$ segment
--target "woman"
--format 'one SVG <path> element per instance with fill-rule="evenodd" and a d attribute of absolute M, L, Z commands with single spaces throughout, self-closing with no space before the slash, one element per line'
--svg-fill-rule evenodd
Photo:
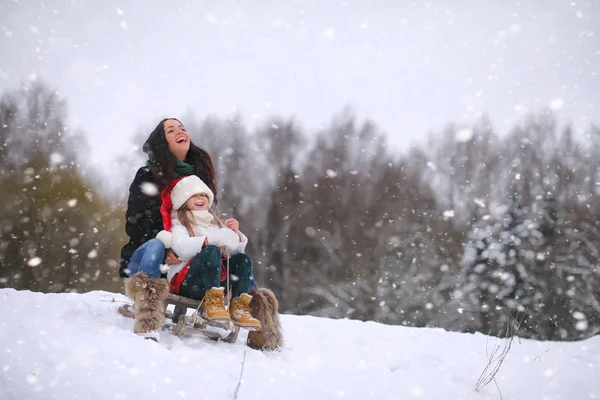
<path fill-rule="evenodd" d="M 148 154 L 148 160 L 145 166 L 138 170 L 131 186 L 126 214 L 126 232 L 130 239 L 121 251 L 120 270 L 120 277 L 132 277 L 126 282 L 125 293 L 134 300 L 135 318 L 134 333 L 159 342 L 159 330 L 164 319 L 164 304 L 169 292 L 169 286 L 166 280 L 161 278 L 162 274 L 160 268 L 161 264 L 176 264 L 181 262 L 173 251 L 165 251 L 165 247 L 161 241 L 155 238 L 157 233 L 163 229 L 160 192 L 168 182 L 176 178 L 197 174 L 216 194 L 216 180 L 214 166 L 210 155 L 204 150 L 193 144 L 186 130 L 179 120 L 172 118 L 162 120 L 152 132 L 144 144 L 143 151 Z"/>
<path fill-rule="evenodd" d="M 161 120 L 143 145 L 143 150 L 148 156 L 147 165 L 139 169 L 130 187 L 126 219 L 126 232 L 130 240 L 121 250 L 120 277 L 128 277 L 142 271 L 150 278 L 161 278 L 160 264 L 177 264 L 179 260 L 172 250 L 166 251 L 164 245 L 155 236 L 162 229 L 161 204 L 160 193 L 167 183 L 177 178 L 192 175 L 196 175 L 203 180 L 216 196 L 217 192 L 216 176 L 213 162 L 208 152 L 193 144 L 185 128 L 179 120 L 172 118 Z"/>

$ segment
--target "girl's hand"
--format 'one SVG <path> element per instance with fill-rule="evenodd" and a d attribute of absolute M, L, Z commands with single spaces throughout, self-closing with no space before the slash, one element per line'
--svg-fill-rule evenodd
<path fill-rule="evenodd" d="M 225 219 L 225 223 L 226 227 L 232 230 L 237 233 L 239 228 L 239 223 L 236 219 L 230 218 L 226 220 Z"/>
<path fill-rule="evenodd" d="M 178 264 L 182 261 L 178 259 L 178 258 L 174 251 L 171 249 L 167 249 L 166 251 L 165 264 Z"/>

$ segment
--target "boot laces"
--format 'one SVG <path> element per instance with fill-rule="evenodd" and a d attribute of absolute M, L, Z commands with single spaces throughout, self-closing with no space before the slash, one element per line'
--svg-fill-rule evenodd
<path fill-rule="evenodd" d="M 206 300 L 207 305 L 208 305 L 213 308 L 219 306 L 223 301 L 222 297 L 217 294 L 213 293 L 209 293 Z"/>
<path fill-rule="evenodd" d="M 247 304 L 245 304 L 240 297 L 237 301 L 236 311 L 242 312 L 243 315 L 250 315 L 249 308 Z"/>

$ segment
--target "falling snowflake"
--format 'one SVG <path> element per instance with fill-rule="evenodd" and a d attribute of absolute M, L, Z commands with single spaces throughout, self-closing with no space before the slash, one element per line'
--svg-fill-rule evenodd
<path fill-rule="evenodd" d="M 564 100 L 561 98 L 556 98 L 551 101 L 548 106 L 549 106 L 549 108 L 555 111 L 562 109 L 564 106 Z"/>
<path fill-rule="evenodd" d="M 475 198 L 474 200 L 475 204 L 479 206 L 480 207 L 484 208 L 485 206 L 485 204 L 483 200 L 478 198 Z"/>
<path fill-rule="evenodd" d="M 443 212 L 443 216 L 446 218 L 453 218 L 455 215 L 455 211 L 453 210 L 447 210 Z"/>
<path fill-rule="evenodd" d="M 54 152 L 50 155 L 50 161 L 52 165 L 57 165 L 62 163 L 63 161 L 64 163 L 64 158 L 61 154 Z"/>
<path fill-rule="evenodd" d="M 142 192 L 143 193 L 147 196 L 156 196 L 159 192 L 158 187 L 154 184 L 149 182 L 145 182 L 141 184 L 140 188 Z"/>
<path fill-rule="evenodd" d="M 161 264 L 159 268 L 162 274 L 167 274 L 170 268 L 168 264 Z"/>
<path fill-rule="evenodd" d="M 588 329 L 588 324 L 587 320 L 581 320 L 583 321 L 578 321 L 575 325 L 575 329 L 579 331 L 584 331 Z"/>
<path fill-rule="evenodd" d="M 460 143 L 465 143 L 469 141 L 473 138 L 474 133 L 471 129 L 467 128 L 463 128 L 458 131 L 455 136 L 455 140 Z"/>
<path fill-rule="evenodd" d="M 28 259 L 27 265 L 31 267 L 36 267 L 40 265 L 42 261 L 43 260 L 39 257 L 34 257 L 29 260 Z"/>

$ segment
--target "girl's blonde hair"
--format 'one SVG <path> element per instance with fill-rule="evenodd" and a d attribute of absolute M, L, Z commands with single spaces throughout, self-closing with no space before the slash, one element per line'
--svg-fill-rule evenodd
<path fill-rule="evenodd" d="M 194 229 L 195 223 L 195 219 L 193 213 L 189 210 L 185 204 L 177 211 L 177 217 L 182 224 L 186 229 L 189 235 L 192 237 L 196 235 Z M 224 225 L 212 207 L 208 210 L 214 218 L 215 223 L 220 227 L 223 227 Z"/>
<path fill-rule="evenodd" d="M 190 211 L 185 203 L 177 212 L 177 217 L 182 224 L 186 229 L 191 238 L 196 236 L 195 229 L 195 219 L 193 214 L 191 210 Z M 211 207 L 208 211 L 214 218 L 214 222 L 220 227 L 224 227 L 224 224 L 218 216 L 215 210 Z M 225 251 L 227 250 L 225 246 L 220 247 L 221 254 L 226 254 Z"/>

